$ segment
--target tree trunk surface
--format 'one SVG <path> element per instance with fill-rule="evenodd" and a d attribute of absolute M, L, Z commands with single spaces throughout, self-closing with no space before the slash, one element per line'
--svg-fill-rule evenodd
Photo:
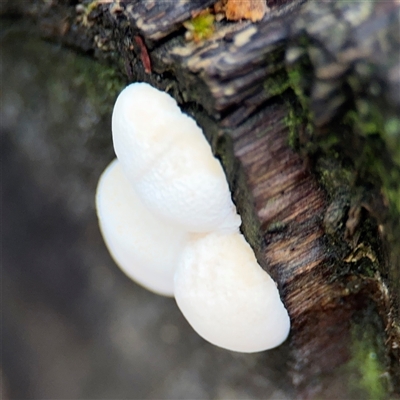
<path fill-rule="evenodd" d="M 292 321 L 287 366 L 297 398 L 329 398 L 340 390 L 344 399 L 364 393 L 367 398 L 396 398 L 400 392 L 400 66 L 399 4 L 395 1 L 375 2 L 341 2 L 267 1 L 268 12 L 259 23 L 216 21 L 213 34 L 200 41 L 186 40 L 183 23 L 214 4 L 214 0 L 170 1 L 134 0 L 114 3 L 53 1 L 5 2 L 0 10 L 3 15 L 24 17 L 34 21 L 37 31 L 44 37 L 93 55 L 121 73 L 126 82 L 145 81 L 173 95 L 185 111 L 195 117 L 223 165 L 243 224 L 242 229 L 261 265 L 276 281 Z"/>

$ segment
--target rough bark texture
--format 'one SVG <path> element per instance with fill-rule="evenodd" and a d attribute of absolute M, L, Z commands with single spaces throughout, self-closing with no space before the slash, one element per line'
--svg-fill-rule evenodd
<path fill-rule="evenodd" d="M 168 91 L 197 119 L 224 165 L 237 207 L 243 218 L 243 231 L 256 252 L 259 262 L 276 280 L 292 319 L 290 373 L 299 397 L 329 396 L 329 386 L 345 377 L 343 389 L 348 397 L 356 385 L 370 398 L 384 398 L 400 392 L 400 227 L 400 140 L 399 7 L 396 2 L 337 2 L 269 1 L 270 11 L 259 24 L 218 22 L 213 37 L 199 43 L 185 42 L 183 23 L 198 11 L 213 4 L 212 0 L 162 2 L 138 0 L 111 4 L 86 3 L 78 5 L 60 1 L 4 4 L 2 13 L 28 15 L 36 21 L 42 35 L 109 61 L 132 81 L 143 80 Z M 370 359 L 376 360 L 367 371 Z M 370 381 L 361 385 L 367 375 Z"/>

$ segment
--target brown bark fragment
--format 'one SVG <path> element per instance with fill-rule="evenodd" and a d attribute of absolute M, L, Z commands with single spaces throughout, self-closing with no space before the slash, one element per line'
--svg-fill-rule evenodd
<path fill-rule="evenodd" d="M 267 8 L 265 0 L 228 0 L 225 8 L 226 18 L 229 20 L 237 20 L 248 19 L 254 22 L 261 20 L 264 16 L 267 11 Z"/>

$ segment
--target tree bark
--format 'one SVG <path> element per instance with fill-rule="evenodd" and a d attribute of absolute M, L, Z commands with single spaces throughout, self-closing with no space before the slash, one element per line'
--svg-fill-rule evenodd
<path fill-rule="evenodd" d="M 145 81 L 172 94 L 186 111 L 198 120 L 223 165 L 243 222 L 242 230 L 255 251 L 260 264 L 276 281 L 292 320 L 288 368 L 299 398 L 329 397 L 335 385 L 344 390 L 343 398 L 364 392 L 368 398 L 386 398 L 400 394 L 400 119 L 399 5 L 395 2 L 339 2 L 267 1 L 270 10 L 260 23 L 222 21 L 217 23 L 213 35 L 199 43 L 185 41 L 183 23 L 200 11 L 214 4 L 212 0 L 162 2 L 147 0 L 116 3 L 52 1 L 8 2 L 2 4 L 1 14 L 28 17 L 33 20 L 42 36 L 91 54 L 112 66 L 126 76 L 126 81 Z"/>

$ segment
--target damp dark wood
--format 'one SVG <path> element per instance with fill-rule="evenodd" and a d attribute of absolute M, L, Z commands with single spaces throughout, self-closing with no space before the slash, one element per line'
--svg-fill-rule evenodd
<path fill-rule="evenodd" d="M 385 122 L 393 119 L 400 112 L 399 5 L 395 2 L 338 2 L 268 1 L 269 11 L 260 23 L 218 21 L 214 35 L 199 43 L 185 41 L 182 23 L 216 2 L 211 0 L 163 2 L 143 0 L 116 3 L 94 4 L 63 1 L 43 2 L 4 2 L 1 11 L 3 15 L 16 15 L 33 20 L 42 36 L 91 54 L 114 65 L 130 81 L 143 80 L 170 92 L 188 112 L 196 117 L 223 163 L 239 210 L 243 218 L 243 231 L 253 247 L 260 263 L 276 280 L 292 320 L 288 369 L 299 398 L 331 396 L 330 388 L 340 387 L 348 397 L 351 391 L 346 383 L 338 384 L 348 374 L 339 368 L 352 359 L 353 324 L 370 325 L 383 339 L 379 343 L 386 370 L 388 392 L 394 397 L 400 390 L 400 315 L 399 311 L 400 275 L 399 236 L 381 189 L 380 180 L 369 180 L 353 153 L 362 152 L 368 140 L 351 125 L 336 124 L 350 110 L 360 114 L 364 103 L 371 104 Z M 344 166 L 354 177 L 353 181 L 340 180 L 329 187 L 323 179 L 328 169 L 340 169 Z M 323 139 L 339 131 L 333 153 Z M 388 170 L 398 171 L 400 166 L 390 160 Z M 381 157 L 395 158 L 388 148 Z"/>

